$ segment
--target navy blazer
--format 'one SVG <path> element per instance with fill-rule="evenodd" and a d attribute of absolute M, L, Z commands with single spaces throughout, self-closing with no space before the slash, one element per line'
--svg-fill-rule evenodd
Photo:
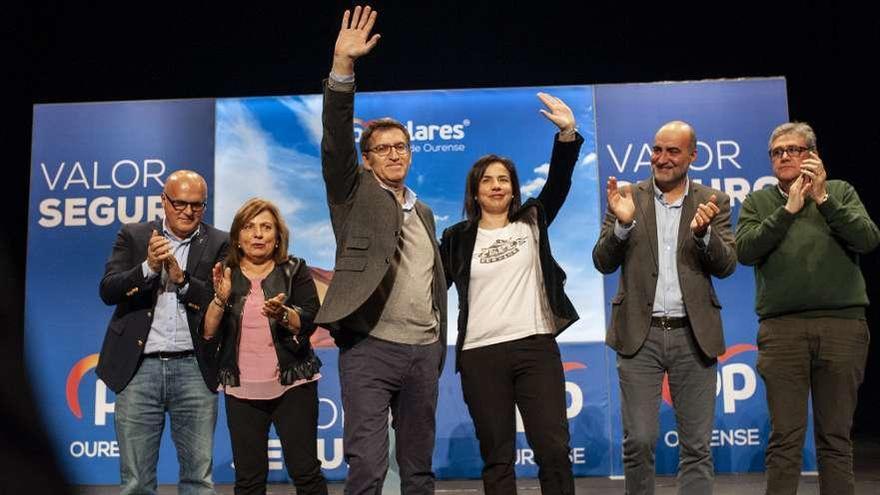
<path fill-rule="evenodd" d="M 538 197 L 530 199 L 517 211 L 511 221 L 537 222 L 539 229 L 539 254 L 545 290 L 553 314 L 556 336 L 580 318 L 564 290 L 566 275 L 552 256 L 547 230 L 561 208 L 571 187 L 571 179 L 584 138 L 578 133 L 574 142 L 560 142 L 555 137 L 547 181 Z M 458 333 L 456 345 L 456 371 L 460 371 L 460 354 L 466 334 L 469 310 L 468 297 L 471 263 L 479 222 L 465 220 L 444 230 L 440 248 L 448 287 L 454 283 L 457 289 L 459 302 Z"/>
<path fill-rule="evenodd" d="M 107 305 L 116 305 L 105 335 L 96 372 L 109 388 L 118 394 L 124 389 L 138 369 L 151 325 L 161 277 L 145 280 L 141 265 L 147 257 L 147 248 L 152 231 L 162 232 L 162 219 L 153 221 L 123 225 L 118 233 L 100 285 L 100 297 Z M 215 392 L 217 388 L 217 376 L 208 357 L 216 351 L 216 343 L 202 339 L 198 332 L 203 311 L 213 298 L 212 267 L 226 257 L 229 234 L 202 223 L 190 247 L 186 268 L 190 276 L 189 288 L 179 301 L 184 305 L 196 356 L 207 388 Z"/>

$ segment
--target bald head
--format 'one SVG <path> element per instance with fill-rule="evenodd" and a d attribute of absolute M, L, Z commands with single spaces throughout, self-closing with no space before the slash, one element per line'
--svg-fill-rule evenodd
<path fill-rule="evenodd" d="M 196 193 L 200 194 L 203 201 L 207 198 L 207 184 L 204 178 L 199 174 L 190 170 L 178 170 L 169 175 L 165 182 L 164 192 L 176 198 L 180 193 Z"/>
<path fill-rule="evenodd" d="M 658 129 L 654 139 L 664 131 L 677 134 L 686 134 L 689 145 L 688 153 L 692 152 L 696 150 L 697 140 L 695 131 L 691 125 L 686 122 L 679 120 L 675 120 L 666 123 Z"/>

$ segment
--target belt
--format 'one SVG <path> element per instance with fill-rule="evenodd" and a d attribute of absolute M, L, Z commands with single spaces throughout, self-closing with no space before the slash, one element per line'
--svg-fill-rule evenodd
<path fill-rule="evenodd" d="M 143 358 L 157 358 L 161 360 L 167 360 L 183 358 L 189 357 L 194 355 L 194 350 L 186 350 L 184 351 L 161 351 L 143 354 Z"/>
<path fill-rule="evenodd" d="M 651 326 L 666 330 L 670 330 L 689 326 L 689 320 L 687 316 L 683 317 L 651 317 Z"/>

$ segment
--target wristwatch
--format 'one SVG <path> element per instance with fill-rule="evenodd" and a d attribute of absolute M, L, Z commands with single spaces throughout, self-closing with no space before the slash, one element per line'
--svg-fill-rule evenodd
<path fill-rule="evenodd" d="M 185 287 L 187 287 L 190 282 L 190 274 L 185 269 L 183 272 L 183 279 L 178 285 L 177 283 L 176 291 L 179 295 L 181 290 Z"/>
<path fill-rule="evenodd" d="M 283 309 L 282 315 L 279 321 L 284 326 L 288 328 L 289 328 L 289 321 L 288 308 L 286 307 L 282 307 Z"/>

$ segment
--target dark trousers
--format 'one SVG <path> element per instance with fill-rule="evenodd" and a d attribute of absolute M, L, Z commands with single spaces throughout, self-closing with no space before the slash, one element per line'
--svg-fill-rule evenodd
<path fill-rule="evenodd" d="M 714 466 L 710 448 L 710 441 L 714 419 L 717 361 L 706 357 L 700 350 L 690 327 L 666 330 L 658 327 L 652 327 L 644 344 L 634 356 L 617 355 L 617 363 L 621 394 L 622 421 L 624 430 L 623 455 L 626 495 L 653 495 L 655 476 L 655 449 L 658 439 L 661 390 L 664 374 L 668 374 L 669 384 L 676 419 L 679 447 L 678 494 L 712 494 L 714 477 Z"/>
<path fill-rule="evenodd" d="M 235 495 L 265 494 L 268 471 L 268 459 L 267 446 L 270 424 L 274 424 L 281 443 L 286 469 L 300 495 L 327 494 L 326 482 L 321 471 L 321 465 L 317 457 L 317 427 L 318 409 L 317 382 L 311 382 L 290 389 L 278 398 L 267 400 L 247 400 L 225 395 L 226 410 L 235 467 Z"/>
<path fill-rule="evenodd" d="M 484 490 L 487 495 L 508 495 L 516 493 L 514 465 L 515 455 L 515 404 L 520 410 L 527 440 L 534 451 L 539 470 L 540 490 L 545 494 L 574 494 L 574 481 L 571 466 L 564 377 L 559 349 L 552 335 L 539 335 L 513 341 L 462 351 L 460 357 L 461 379 L 464 398 L 474 422 L 484 466 L 482 472 Z"/>
<path fill-rule="evenodd" d="M 434 494 L 434 474 L 432 470 L 432 458 L 435 441 L 435 419 L 441 358 L 444 344 L 439 342 L 427 345 L 412 345 L 389 342 L 367 337 L 348 349 L 340 350 L 339 363 L 341 394 L 345 412 L 344 433 L 344 457 L 349 466 L 345 489 L 346 495 L 381 494 L 388 465 L 388 415 L 390 410 L 396 437 L 396 459 L 400 469 L 401 493 L 405 495 Z"/>
<path fill-rule="evenodd" d="M 764 380 L 771 423 L 771 431 L 766 452 L 767 494 L 796 494 L 802 463 L 802 448 L 806 432 L 808 397 L 812 394 L 819 475 L 820 494 L 853 495 L 855 488 L 851 434 L 852 421 L 857 402 L 858 389 L 863 379 L 870 339 L 867 322 L 855 319 L 778 317 L 762 320 L 758 334 L 758 370 Z"/>

